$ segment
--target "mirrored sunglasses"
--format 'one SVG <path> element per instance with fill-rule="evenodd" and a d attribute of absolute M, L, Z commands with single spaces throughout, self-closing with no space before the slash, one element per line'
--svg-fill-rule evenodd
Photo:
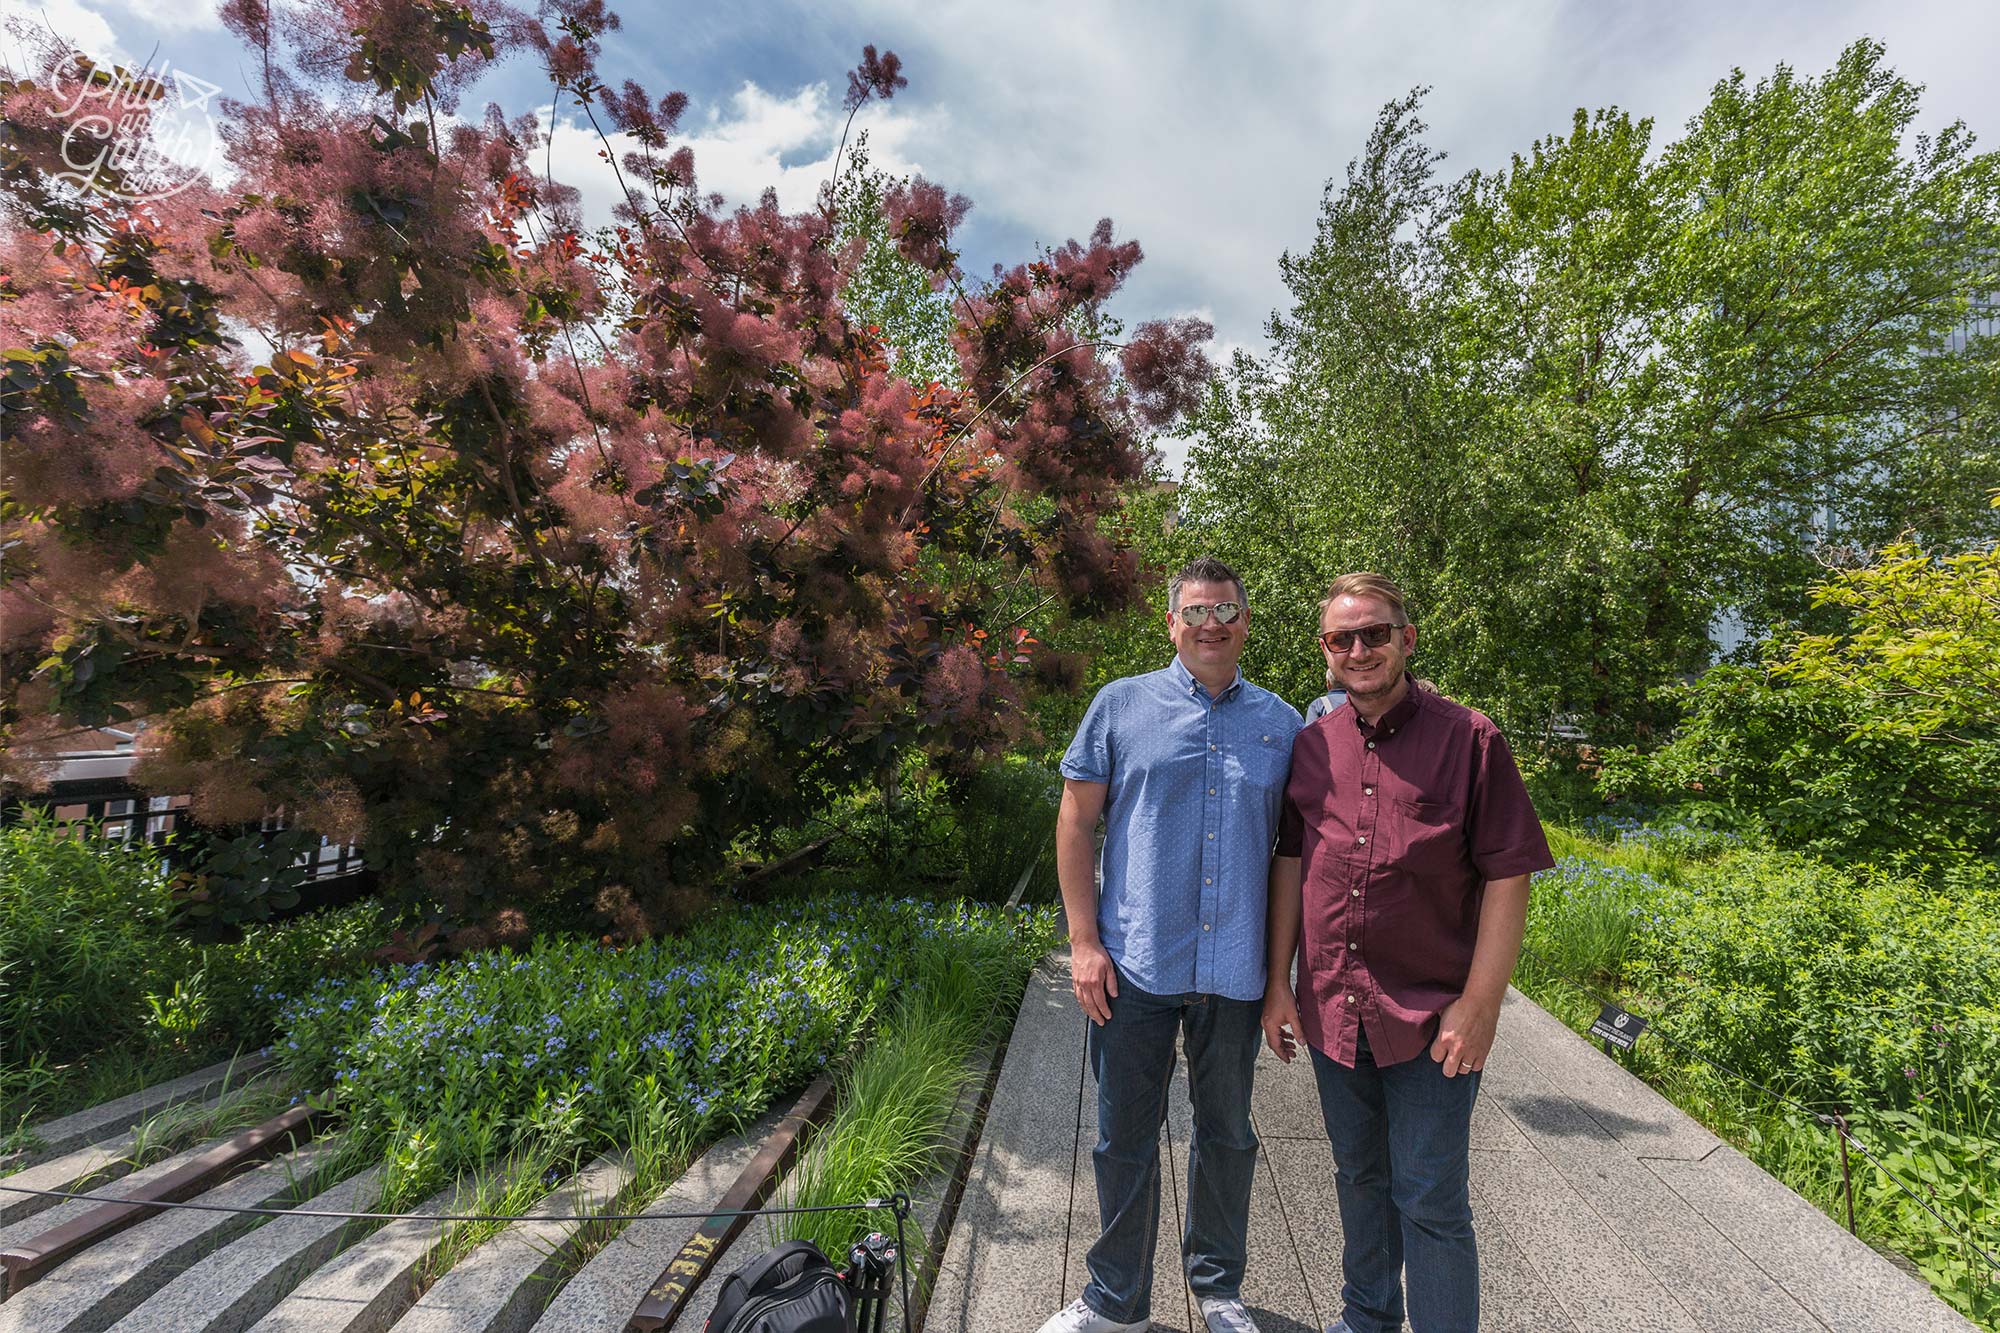
<path fill-rule="evenodd" d="M 1183 623 L 1191 627 L 1199 627 L 1207 623 L 1212 613 L 1215 623 L 1226 625 L 1235 622 L 1244 610 L 1241 603 L 1230 601 L 1209 604 L 1183 604 L 1176 613 Z"/>

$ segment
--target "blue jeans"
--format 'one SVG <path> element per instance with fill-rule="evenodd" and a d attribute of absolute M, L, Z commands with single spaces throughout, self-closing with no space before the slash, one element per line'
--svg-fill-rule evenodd
<path fill-rule="evenodd" d="M 1187 1052 L 1194 1127 L 1188 1155 L 1188 1208 L 1182 1257 L 1189 1286 L 1200 1297 L 1238 1297 L 1244 1269 L 1249 1205 L 1259 1144 L 1249 1121 L 1251 1087 L 1260 1034 L 1261 1003 L 1200 994 L 1156 995 L 1143 991 L 1121 976 L 1107 1024 L 1089 1028 L 1089 1055 L 1098 1083 L 1098 1136 L 1093 1159 L 1102 1230 L 1086 1261 L 1090 1277 L 1082 1297 L 1097 1313 L 1123 1324 L 1149 1319 L 1161 1188 L 1159 1137 L 1176 1060 L 1175 1037 L 1180 1032 Z"/>
<path fill-rule="evenodd" d="M 1470 1333 L 1478 1327 L 1478 1264 L 1469 1193 L 1469 1125 L 1480 1076 L 1474 1072 L 1447 1079 L 1426 1051 L 1416 1058 L 1386 1067 L 1375 1066 L 1364 1035 L 1357 1044 L 1357 1064 L 1351 1070 L 1314 1049 L 1312 1057 L 1322 1111 L 1337 1168 L 1336 1190 L 1344 1234 L 1343 1317 L 1354 1333 L 1398 1333 L 1405 1317 L 1404 1282 L 1407 1278 L 1408 1318 L 1413 1333 Z"/>

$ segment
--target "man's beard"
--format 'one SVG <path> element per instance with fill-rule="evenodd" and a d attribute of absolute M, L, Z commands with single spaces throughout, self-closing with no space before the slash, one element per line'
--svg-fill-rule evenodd
<path fill-rule="evenodd" d="M 1377 686 L 1367 687 L 1354 685 L 1343 681 L 1341 688 L 1345 689 L 1351 698 L 1367 700 L 1385 697 L 1394 690 L 1404 677 L 1404 671 L 1384 672 L 1381 682 Z"/>

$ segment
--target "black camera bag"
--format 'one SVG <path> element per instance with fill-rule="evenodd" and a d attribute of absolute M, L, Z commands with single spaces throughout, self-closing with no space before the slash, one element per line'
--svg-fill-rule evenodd
<path fill-rule="evenodd" d="M 852 1327 L 852 1292 L 836 1268 L 811 1241 L 796 1240 L 780 1245 L 729 1275 L 723 1282 L 713 1311 L 707 1320 L 704 1333 L 847 1333 Z"/>

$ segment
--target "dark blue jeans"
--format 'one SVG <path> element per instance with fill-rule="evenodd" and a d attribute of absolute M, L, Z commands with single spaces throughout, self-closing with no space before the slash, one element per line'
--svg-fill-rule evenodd
<path fill-rule="evenodd" d="M 1388 1067 L 1375 1066 L 1363 1035 L 1353 1070 L 1312 1050 L 1319 1097 L 1337 1171 L 1336 1190 L 1344 1234 L 1344 1319 L 1355 1333 L 1397 1333 L 1404 1323 L 1404 1279 L 1412 1333 L 1470 1333 L 1478 1327 L 1478 1264 L 1469 1194 L 1469 1124 L 1480 1077 L 1476 1072 L 1447 1079 L 1427 1053 Z"/>
<path fill-rule="evenodd" d="M 1187 1054 L 1194 1125 L 1188 1156 L 1188 1208 L 1182 1257 L 1189 1286 L 1200 1297 L 1238 1297 L 1244 1269 L 1249 1203 L 1259 1145 L 1248 1116 L 1260 1031 L 1261 1001 L 1241 1001 L 1203 994 L 1153 995 L 1121 978 L 1107 1024 L 1089 1026 L 1089 1054 L 1098 1083 L 1098 1138 L 1092 1155 L 1102 1231 L 1086 1260 L 1090 1277 L 1082 1298 L 1098 1313 L 1123 1324 L 1149 1319 L 1160 1200 L 1159 1137 L 1176 1060 L 1175 1035 L 1181 1034 Z"/>

